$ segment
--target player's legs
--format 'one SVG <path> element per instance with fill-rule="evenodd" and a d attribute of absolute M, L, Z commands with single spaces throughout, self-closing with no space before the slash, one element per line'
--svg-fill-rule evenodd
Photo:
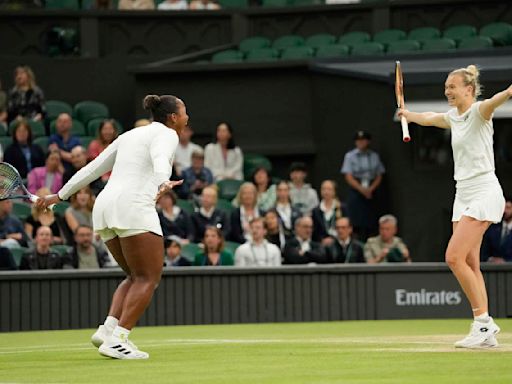
<path fill-rule="evenodd" d="M 471 250 L 466 259 L 467 263 L 475 275 L 478 283 L 479 291 L 481 297 L 482 307 L 483 313 L 488 312 L 488 300 L 484 278 L 482 273 L 480 269 L 480 251 L 482 239 L 480 239 L 479 243 Z M 481 312 L 480 310 L 477 312 Z"/>

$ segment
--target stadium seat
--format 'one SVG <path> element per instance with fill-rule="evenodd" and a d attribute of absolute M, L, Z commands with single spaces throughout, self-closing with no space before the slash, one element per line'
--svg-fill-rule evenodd
<path fill-rule="evenodd" d="M 53 245 L 49 248 L 55 252 L 57 252 L 60 256 L 64 256 L 70 252 L 71 252 L 72 248 L 71 246 L 67 245 Z"/>
<path fill-rule="evenodd" d="M 195 213 L 194 212 L 194 207 L 193 203 L 188 200 L 181 199 L 177 199 L 176 204 L 179 207 L 184 211 L 189 214 Z"/>
<path fill-rule="evenodd" d="M 243 61 L 243 52 L 241 52 L 237 50 L 227 50 L 219 52 L 218 52 L 213 55 L 211 61 L 213 63 L 238 63 Z"/>
<path fill-rule="evenodd" d="M 272 170 L 272 165 L 269 159 L 263 155 L 257 154 L 246 153 L 244 156 L 243 167 L 244 173 L 246 180 L 251 180 L 253 174 L 256 169 L 262 167 L 266 169 L 270 173 Z"/>
<path fill-rule="evenodd" d="M 368 43 L 363 43 L 354 45 L 352 48 L 351 54 L 352 56 L 369 55 L 383 55 L 385 51 L 385 48 L 383 44 L 376 42 L 366 42 Z"/>
<path fill-rule="evenodd" d="M 87 124 L 87 128 L 84 135 L 85 135 L 96 137 L 98 135 L 98 131 L 101 124 L 105 119 L 103 118 L 99 118 L 97 119 L 93 119 Z M 113 119 L 114 121 L 114 125 L 117 130 L 118 134 L 124 133 L 123 132 L 123 128 L 122 126 L 117 120 Z"/>
<path fill-rule="evenodd" d="M 12 144 L 12 137 L 10 136 L 0 136 L 0 143 L 1 147 L 3 150 L 4 153 L 5 151 L 5 150 L 8 146 Z"/>
<path fill-rule="evenodd" d="M 502 22 L 495 22 L 486 25 L 480 29 L 479 35 L 491 38 L 493 41 L 495 46 L 501 46 L 512 45 L 512 25 L 508 23 Z"/>
<path fill-rule="evenodd" d="M 457 25 L 450 27 L 443 31 L 443 37 L 448 38 L 454 40 L 458 44 L 462 39 L 472 37 L 477 35 L 477 31 L 476 28 L 470 25 L 460 24 L 462 25 Z"/>
<path fill-rule="evenodd" d="M 305 41 L 303 37 L 296 35 L 287 35 L 279 37 L 275 40 L 274 41 L 272 45 L 273 48 L 282 50 L 288 48 L 292 47 L 303 46 Z"/>
<path fill-rule="evenodd" d="M 19 263 L 18 263 L 10 250 L 6 248 L 1 248 L 0 251 L 0 271 L 13 270 L 17 270 L 19 267 Z"/>
<path fill-rule="evenodd" d="M 41 147 L 41 148 L 45 154 L 48 152 L 48 147 L 49 137 L 45 136 L 41 137 L 39 137 L 33 140 L 33 144 L 35 144 Z"/>
<path fill-rule="evenodd" d="M 239 50 L 247 54 L 249 52 L 255 49 L 267 48 L 270 47 L 271 43 L 270 39 L 260 36 L 255 36 L 253 37 L 247 38 L 242 40 L 239 44 Z"/>
<path fill-rule="evenodd" d="M 221 7 L 222 8 L 243 8 L 248 7 L 248 0 L 219 0 L 219 4 Z"/>
<path fill-rule="evenodd" d="M 57 10 L 61 9 L 76 10 L 80 9 L 78 0 L 46 0 L 44 4 L 46 9 L 52 9 Z"/>
<path fill-rule="evenodd" d="M 373 37 L 373 41 L 377 43 L 380 43 L 386 46 L 392 42 L 393 42 L 406 39 L 407 35 L 405 31 L 398 29 L 388 29 L 377 32 Z"/>
<path fill-rule="evenodd" d="M 193 263 L 195 258 L 195 255 L 201 252 L 203 250 L 202 249 L 198 244 L 194 243 L 190 243 L 183 245 L 181 251 L 182 256 L 186 258 L 188 260 Z"/>
<path fill-rule="evenodd" d="M 315 50 L 313 48 L 306 46 L 299 46 L 295 47 L 291 47 L 284 49 L 281 55 L 281 59 L 284 60 L 306 60 L 312 58 L 314 55 Z"/>
<path fill-rule="evenodd" d="M 349 46 L 341 44 L 336 44 L 332 45 L 320 47 L 319 47 L 316 52 L 316 57 L 321 58 L 345 57 L 349 56 L 350 50 Z"/>
<path fill-rule="evenodd" d="M 421 28 L 416 28 L 411 30 L 408 34 L 408 39 L 411 40 L 416 40 L 421 42 L 425 40 L 436 39 L 437 39 L 441 37 L 441 32 L 439 29 L 432 27 L 419 27 Z"/>
<path fill-rule="evenodd" d="M 216 208 L 224 212 L 229 215 L 234 208 L 234 207 L 231 203 L 231 202 L 225 199 L 219 198 L 216 205 Z"/>
<path fill-rule="evenodd" d="M 76 136 L 85 136 L 87 133 L 85 128 L 81 121 L 76 119 L 72 119 L 72 124 L 71 133 Z M 53 120 L 50 124 L 50 134 L 52 134 L 56 133 L 56 120 Z"/>
<path fill-rule="evenodd" d="M 442 39 L 435 39 L 427 40 L 423 41 L 422 47 L 422 51 L 445 51 L 454 50 L 456 47 L 456 42 L 452 39 L 444 38 L 440 38 Z"/>
<path fill-rule="evenodd" d="M 489 48 L 493 47 L 493 41 L 490 37 L 480 36 L 473 36 L 475 37 L 465 38 L 463 39 L 459 42 L 458 49 L 482 49 Z"/>
<path fill-rule="evenodd" d="M 94 140 L 97 139 L 93 136 L 83 136 L 79 138 L 81 139 L 80 140 L 81 144 L 84 148 L 88 148 L 89 144 Z"/>
<path fill-rule="evenodd" d="M 369 33 L 360 31 L 352 31 L 354 32 L 349 32 L 340 36 L 338 40 L 339 45 L 340 44 L 347 45 L 351 47 L 354 45 L 369 42 L 371 41 L 371 37 Z"/>
<path fill-rule="evenodd" d="M 262 6 L 265 7 L 285 7 L 291 5 L 290 2 L 290 0 L 262 0 Z"/>
<path fill-rule="evenodd" d="M 240 187 L 243 182 L 244 181 L 236 180 L 221 180 L 216 183 L 218 187 L 219 193 L 219 197 L 230 201 L 236 196 Z"/>
<path fill-rule="evenodd" d="M 43 122 L 39 121 L 27 120 L 30 126 L 32 133 L 32 137 L 34 138 L 44 136 L 46 135 L 46 130 Z M 12 133 L 18 122 L 17 120 L 12 120 L 9 125 L 9 135 L 12 135 Z"/>
<path fill-rule="evenodd" d="M 12 214 L 17 217 L 21 220 L 23 221 L 28 217 L 31 215 L 31 204 L 26 203 L 22 201 L 13 201 L 13 205 Z"/>
<path fill-rule="evenodd" d="M 336 40 L 335 36 L 330 34 L 318 34 L 308 37 L 305 41 L 305 45 L 312 48 L 317 49 L 321 47 L 328 46 L 334 44 L 335 44 Z"/>
<path fill-rule="evenodd" d="M 231 253 L 234 257 L 236 249 L 241 245 L 240 243 L 229 241 L 225 241 L 224 246 L 224 250 Z"/>
<path fill-rule="evenodd" d="M 91 120 L 97 118 L 109 118 L 109 112 L 108 107 L 104 104 L 99 102 L 93 101 L 83 101 L 78 103 L 74 107 L 74 117 L 81 121 L 85 126 Z"/>
<path fill-rule="evenodd" d="M 71 204 L 67 201 L 62 201 L 55 205 L 55 206 L 53 210 L 54 213 L 59 215 L 63 217 L 65 213 L 65 212 L 70 205 Z"/>
<path fill-rule="evenodd" d="M 47 121 L 52 121 L 56 119 L 61 113 L 68 113 L 71 117 L 73 112 L 71 105 L 65 102 L 56 100 L 49 100 L 45 102 L 46 110 L 46 117 Z"/>
<path fill-rule="evenodd" d="M 418 41 L 414 40 L 399 40 L 401 41 L 390 42 L 387 48 L 387 53 L 390 54 L 403 53 L 407 53 L 416 52 L 421 50 L 421 45 Z"/>
<path fill-rule="evenodd" d="M 277 49 L 271 48 L 255 48 L 257 49 L 253 49 L 248 52 L 246 57 L 246 61 L 255 62 L 271 61 L 275 61 L 278 60 L 279 56 L 279 52 Z"/>
<path fill-rule="evenodd" d="M 19 248 L 13 248 L 9 249 L 14 259 L 16 265 L 19 269 L 23 255 L 30 252 L 30 250 L 29 248 L 21 247 Z"/>

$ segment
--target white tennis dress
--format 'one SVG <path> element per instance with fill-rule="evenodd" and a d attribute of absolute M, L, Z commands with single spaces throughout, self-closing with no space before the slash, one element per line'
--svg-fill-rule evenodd
<path fill-rule="evenodd" d="M 176 131 L 158 122 L 154 122 L 149 125 L 133 129 L 121 135 L 112 143 L 95 159 L 77 172 L 62 188 L 58 194 L 61 199 L 65 200 L 78 191 L 108 171 L 112 170 L 108 183 L 96 199 L 93 211 L 93 223 L 95 232 L 110 229 L 147 231 L 162 235 L 161 227 L 155 207 L 155 198 L 158 191 L 158 186 L 170 178 L 172 171 L 172 163 L 179 140 Z"/>
<path fill-rule="evenodd" d="M 495 170 L 493 146 L 493 126 L 492 119 L 485 120 L 479 110 L 480 102 L 475 102 L 463 115 L 458 115 L 457 109 L 453 108 L 445 114 L 445 119 L 451 128 L 451 141 L 454 159 L 454 178 L 456 182 L 456 192 L 453 209 L 452 221 L 458 222 L 462 216 L 468 216 L 481 221 L 501 222 L 505 205 L 505 201 L 502 189 L 495 174 Z"/>

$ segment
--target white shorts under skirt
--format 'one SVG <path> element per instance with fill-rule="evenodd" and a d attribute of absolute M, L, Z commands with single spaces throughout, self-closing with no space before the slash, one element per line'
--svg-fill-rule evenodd
<path fill-rule="evenodd" d="M 489 221 L 494 223 L 501 222 L 505 207 L 505 201 L 502 189 L 496 176 L 493 172 L 490 172 L 471 179 L 456 182 L 456 191 L 453 210 L 452 222 L 459 222 L 462 216 L 468 216 L 481 221 Z"/>
<path fill-rule="evenodd" d="M 120 237 L 120 238 L 132 236 L 137 235 L 143 233 L 149 232 L 148 230 L 134 229 L 128 229 L 108 228 L 104 228 L 96 231 L 100 236 L 104 243 L 116 237 Z"/>

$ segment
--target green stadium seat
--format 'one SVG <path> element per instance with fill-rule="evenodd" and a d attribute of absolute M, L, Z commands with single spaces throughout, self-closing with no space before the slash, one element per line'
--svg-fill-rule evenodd
<path fill-rule="evenodd" d="M 456 42 L 452 39 L 444 38 L 440 38 L 442 39 L 435 39 L 427 40 L 423 41 L 422 47 L 422 51 L 430 51 L 428 52 L 437 51 L 445 51 L 454 50 L 456 47 Z"/>
<path fill-rule="evenodd" d="M 351 47 L 354 45 L 369 42 L 371 41 L 371 37 L 369 33 L 360 31 L 352 31 L 354 32 L 349 32 L 344 34 L 339 37 L 338 42 L 338 43 L 343 45 L 347 45 Z"/>
<path fill-rule="evenodd" d="M 189 243 L 182 246 L 181 253 L 185 258 L 193 263 L 195 258 L 195 255 L 201 252 L 202 248 L 198 245 L 200 244 L 193 243 Z"/>
<path fill-rule="evenodd" d="M 219 5 L 220 3 L 221 8 L 243 8 L 248 7 L 248 0 L 219 0 Z"/>
<path fill-rule="evenodd" d="M 263 0 L 262 2 L 262 6 L 265 7 L 285 7 L 291 5 L 291 0 Z"/>
<path fill-rule="evenodd" d="M 253 37 L 247 38 L 242 40 L 239 44 L 239 50 L 247 54 L 249 52 L 255 49 L 267 48 L 271 46 L 271 42 L 268 38 L 260 36 L 255 36 Z"/>
<path fill-rule="evenodd" d="M 421 50 L 421 45 L 419 41 L 413 40 L 399 40 L 401 41 L 390 42 L 387 48 L 387 53 L 390 54 L 403 53 L 407 53 L 416 52 Z"/>
<path fill-rule="evenodd" d="M 236 196 L 240 187 L 243 182 L 244 181 L 236 180 L 221 180 L 216 183 L 218 187 L 219 193 L 219 197 L 230 201 Z"/>
<path fill-rule="evenodd" d="M 456 25 L 448 28 L 443 31 L 443 37 L 448 38 L 454 40 L 458 44 L 462 39 L 472 37 L 477 35 L 477 31 L 475 27 L 470 25 L 462 24 L 460 25 Z"/>
<path fill-rule="evenodd" d="M 20 220 L 25 221 L 25 219 L 31 215 L 31 204 L 23 202 L 24 201 L 15 201 L 14 199 L 13 204 L 12 214 L 20 219 Z"/>
<path fill-rule="evenodd" d="M 493 41 L 490 37 L 480 36 L 476 36 L 472 37 L 463 39 L 459 42 L 458 49 L 482 49 L 489 48 L 493 47 Z"/>
<path fill-rule="evenodd" d="M 298 46 L 296 47 L 291 47 L 284 49 L 281 55 L 281 60 L 306 60 L 312 58 L 314 55 L 315 50 L 313 48 L 306 46 Z"/>
<path fill-rule="evenodd" d="M 55 205 L 55 206 L 53 210 L 55 214 L 59 215 L 63 217 L 65 213 L 65 212 L 70 205 L 71 204 L 67 201 L 62 201 Z"/>
<path fill-rule="evenodd" d="M 177 199 L 176 204 L 179 207 L 184 211 L 189 214 L 191 214 L 195 212 L 193 203 L 188 200 L 181 199 Z"/>
<path fill-rule="evenodd" d="M 408 34 L 407 38 L 410 40 L 416 40 L 421 42 L 425 40 L 436 39 L 440 38 L 441 36 L 441 32 L 438 28 L 432 27 L 419 27 L 421 28 L 416 28 L 410 31 Z"/>
<path fill-rule="evenodd" d="M 314 55 L 318 58 L 326 58 L 345 57 L 349 56 L 350 50 L 349 46 L 341 44 L 335 44 L 333 45 L 325 46 L 317 48 L 316 55 Z"/>
<path fill-rule="evenodd" d="M 89 144 L 94 140 L 96 139 L 96 137 L 90 136 L 83 136 L 79 138 L 81 139 L 80 140 L 81 144 L 84 148 L 88 148 Z"/>
<path fill-rule="evenodd" d="M 12 140 L 13 141 L 11 136 L 0 136 L 0 143 L 1 147 L 5 153 L 5 150 L 8 146 L 12 144 Z"/>
<path fill-rule="evenodd" d="M 335 36 L 330 34 L 318 34 L 310 36 L 305 40 L 305 45 L 313 48 L 317 49 L 324 46 L 327 46 L 335 44 L 336 40 Z"/>
<path fill-rule="evenodd" d="M 234 209 L 234 207 L 230 201 L 225 199 L 219 198 L 216 205 L 216 208 L 224 212 L 229 215 Z"/>
<path fill-rule="evenodd" d="M 30 126 L 32 133 L 32 138 L 38 138 L 36 137 L 46 136 L 46 130 L 43 122 L 39 121 L 27 120 Z M 17 120 L 13 120 L 9 125 L 9 134 L 11 135 L 18 122 Z"/>
<path fill-rule="evenodd" d="M 56 10 L 63 9 L 74 10 L 78 10 L 80 9 L 79 2 L 78 0 L 46 0 L 44 4 L 46 9 L 52 9 Z"/>
<path fill-rule="evenodd" d="M 19 248 L 10 248 L 9 250 L 11 253 L 18 268 L 20 266 L 23 255 L 30 252 L 30 250 L 29 248 L 21 247 Z"/>
<path fill-rule="evenodd" d="M 486 25 L 480 29 L 479 35 L 491 38 L 495 46 L 503 46 L 512 45 L 512 25 L 508 23 L 504 22 L 495 22 Z"/>
<path fill-rule="evenodd" d="M 354 56 L 358 56 L 379 55 L 383 55 L 385 51 L 385 48 L 383 44 L 376 42 L 366 42 L 368 43 L 363 43 L 354 45 L 352 48 L 351 55 Z"/>
<path fill-rule="evenodd" d="M 243 52 L 237 51 L 239 50 L 227 50 L 219 52 L 218 52 L 213 55 L 211 61 L 213 63 L 238 63 L 243 61 L 243 56 L 244 58 Z"/>
<path fill-rule="evenodd" d="M 53 245 L 49 248 L 55 252 L 57 252 L 60 256 L 64 256 L 72 251 L 72 247 L 68 245 Z"/>
<path fill-rule="evenodd" d="M 373 41 L 379 43 L 384 44 L 382 45 L 386 46 L 392 42 L 403 40 L 405 40 L 407 36 L 406 32 L 402 30 L 396 29 L 388 29 L 377 32 L 373 37 Z"/>
<path fill-rule="evenodd" d="M 272 164 L 268 158 L 260 154 L 256 154 L 246 153 L 244 156 L 243 168 L 246 181 L 247 180 L 251 180 L 253 174 L 256 169 L 262 167 L 266 169 L 270 173 L 272 170 Z"/>
<path fill-rule="evenodd" d="M 272 48 L 257 48 L 249 51 L 246 57 L 246 61 L 255 62 L 263 62 L 274 61 L 278 60 L 279 56 L 279 50 Z"/>
<path fill-rule="evenodd" d="M 83 101 L 78 103 L 74 107 L 74 117 L 81 121 L 85 126 L 91 120 L 97 118 L 109 118 L 109 112 L 108 107 L 104 104 L 99 102 L 93 101 Z"/>
<path fill-rule="evenodd" d="M 33 140 L 33 144 L 35 144 L 41 147 L 41 148 L 45 154 L 48 152 L 48 147 L 49 137 L 45 136 L 41 137 L 39 137 Z"/>
<path fill-rule="evenodd" d="M 229 241 L 225 241 L 224 246 L 224 250 L 231 253 L 234 257 L 236 249 L 241 245 L 240 243 Z"/>
<path fill-rule="evenodd" d="M 45 102 L 46 110 L 46 117 L 47 121 L 52 121 L 56 119 L 61 113 L 68 113 L 72 117 L 73 110 L 70 104 L 62 101 L 54 100 L 49 100 Z"/>
<path fill-rule="evenodd" d="M 321 0 L 290 0 L 292 6 L 306 6 L 319 5 L 323 5 L 325 1 Z"/>
<path fill-rule="evenodd" d="M 84 135 L 96 137 L 97 137 L 99 128 L 101 124 L 105 119 L 103 118 L 99 118 L 97 119 L 93 119 L 87 124 L 87 128 L 85 131 Z M 121 124 L 117 120 L 113 119 L 112 120 L 114 121 L 114 125 L 119 135 L 123 132 L 123 128 Z"/>
<path fill-rule="evenodd" d="M 282 50 L 288 48 L 292 47 L 303 46 L 305 42 L 304 38 L 300 36 L 296 35 L 284 35 L 274 40 L 273 44 L 272 45 L 273 48 Z"/>
<path fill-rule="evenodd" d="M 85 128 L 81 121 L 76 119 L 72 119 L 72 125 L 71 132 L 73 135 L 80 136 L 85 136 L 87 133 Z M 56 133 L 56 120 L 53 120 L 50 124 L 50 134 L 52 134 Z"/>

